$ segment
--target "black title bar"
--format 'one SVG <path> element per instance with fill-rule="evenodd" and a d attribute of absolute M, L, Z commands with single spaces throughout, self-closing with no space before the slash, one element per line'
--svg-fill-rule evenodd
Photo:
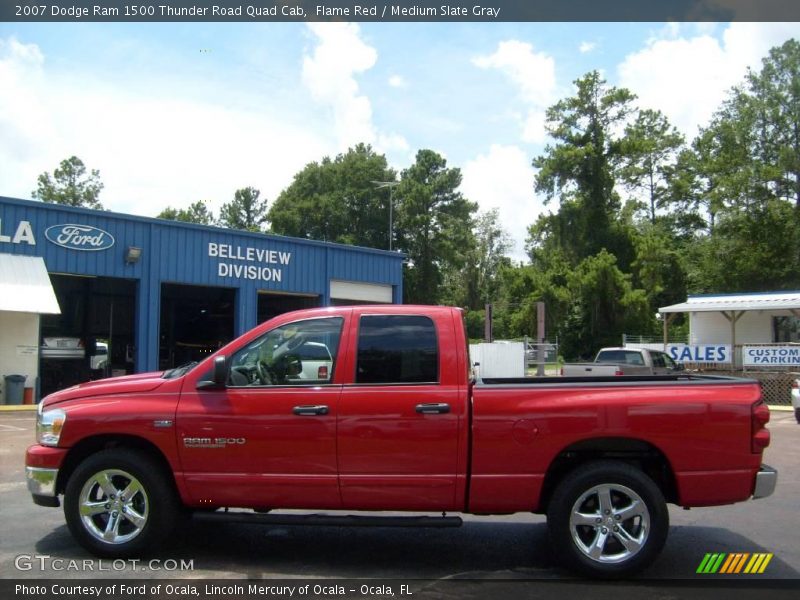
<path fill-rule="evenodd" d="M 435 0 L 355 1 L 347 0 L 173 0 L 3 0 L 0 4 L 0 21 L 15 22 L 243 22 L 299 22 L 322 21 L 387 22 L 557 22 L 688 21 L 800 21 L 800 0 Z"/>

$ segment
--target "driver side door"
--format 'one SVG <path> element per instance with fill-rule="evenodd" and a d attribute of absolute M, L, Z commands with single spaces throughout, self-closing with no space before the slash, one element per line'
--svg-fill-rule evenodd
<path fill-rule="evenodd" d="M 241 348 L 231 357 L 228 384 L 225 389 L 187 390 L 182 396 L 177 415 L 178 442 L 186 486 L 195 504 L 203 506 L 237 506 L 265 508 L 339 508 L 341 503 L 338 485 L 336 454 L 336 422 L 342 386 L 337 382 L 336 365 L 346 320 L 343 315 L 292 322 L 267 332 Z M 302 359 L 298 350 L 309 343 L 323 345 L 331 358 L 331 369 L 315 371 L 316 378 L 303 378 Z"/>

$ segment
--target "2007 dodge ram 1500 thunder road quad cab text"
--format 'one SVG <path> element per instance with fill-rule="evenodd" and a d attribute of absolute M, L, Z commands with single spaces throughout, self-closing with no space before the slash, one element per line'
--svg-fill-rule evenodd
<path fill-rule="evenodd" d="M 63 493 L 65 518 L 74 537 L 96 556 L 132 556 L 159 542 L 190 513 L 196 518 L 275 523 L 458 525 L 460 517 L 264 514 L 273 509 L 294 509 L 493 514 L 546 513 L 551 544 L 564 565 L 589 576 L 621 576 L 640 570 L 654 560 L 664 543 L 669 525 L 667 502 L 686 507 L 728 504 L 772 494 L 778 473 L 761 464 L 762 452 L 769 443 L 769 413 L 755 381 L 688 375 L 580 378 L 554 377 L 472 381 L 461 310 L 454 308 L 386 305 L 313 309 L 284 314 L 256 327 L 200 363 L 168 371 L 90 382 L 49 395 L 41 404 L 37 424 L 38 444 L 27 449 L 27 483 L 37 505 L 58 506 Z M 255 509 L 251 511 L 215 511 L 223 507 Z"/>

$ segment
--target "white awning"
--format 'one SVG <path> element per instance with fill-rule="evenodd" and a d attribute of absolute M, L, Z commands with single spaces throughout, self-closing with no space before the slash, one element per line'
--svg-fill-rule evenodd
<path fill-rule="evenodd" d="M 800 292 L 772 292 L 764 293 L 689 296 L 686 302 L 659 308 L 660 313 L 713 312 L 729 311 L 778 310 L 800 310 Z"/>
<path fill-rule="evenodd" d="M 0 253 L 0 311 L 7 311 L 46 314 L 61 314 L 60 308 L 42 257 L 15 255 Z"/>
<path fill-rule="evenodd" d="M 330 295 L 331 299 L 337 299 L 361 302 L 380 303 L 392 303 L 393 297 L 391 285 L 386 285 L 335 280 L 330 280 Z"/>

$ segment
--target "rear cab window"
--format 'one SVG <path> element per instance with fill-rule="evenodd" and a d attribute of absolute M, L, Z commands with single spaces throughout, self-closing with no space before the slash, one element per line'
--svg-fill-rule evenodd
<path fill-rule="evenodd" d="M 359 326 L 355 380 L 355 384 L 434 384 L 439 382 L 439 348 L 435 325 L 430 317 L 419 315 L 361 315 Z"/>

